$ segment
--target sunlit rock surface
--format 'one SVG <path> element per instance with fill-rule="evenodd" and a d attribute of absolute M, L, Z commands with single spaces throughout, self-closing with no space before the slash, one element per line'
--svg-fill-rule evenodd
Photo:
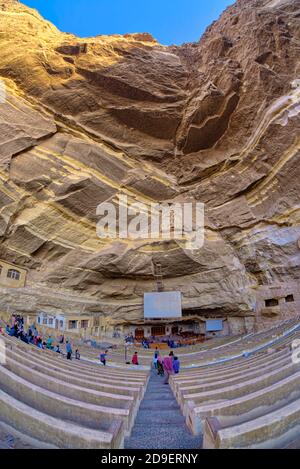
<path fill-rule="evenodd" d="M 165 288 L 183 291 L 183 307 L 221 315 L 251 316 L 254 312 L 257 286 L 275 282 L 292 282 L 300 279 L 299 237 L 300 209 L 299 195 L 300 177 L 299 153 L 300 143 L 300 69 L 299 65 L 300 1 L 239 0 L 210 27 L 198 43 L 167 47 L 160 45 L 148 34 L 116 35 L 82 39 L 59 31 L 36 12 L 15 1 L 0 1 L 0 75 L 6 86 L 7 99 L 0 107 L 0 258 L 27 267 L 29 271 L 26 289 L 3 291 L 0 295 L 0 307 L 32 311 L 45 308 L 67 311 L 104 311 L 111 322 L 138 321 L 142 316 L 142 298 L 144 291 L 154 291 L 153 262 L 161 262 Z M 175 242 L 112 240 L 96 237 L 97 204 L 106 201 L 116 202 L 123 193 L 130 202 L 197 201 L 205 203 L 206 236 L 203 248 L 188 252 Z"/>

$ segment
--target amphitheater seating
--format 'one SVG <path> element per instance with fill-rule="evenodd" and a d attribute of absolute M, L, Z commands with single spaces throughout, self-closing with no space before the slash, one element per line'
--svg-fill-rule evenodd
<path fill-rule="evenodd" d="M 187 426 L 200 442 L 203 433 L 203 448 L 284 448 L 300 440 L 300 364 L 293 363 L 291 353 L 291 342 L 300 336 L 299 318 L 283 322 L 270 330 L 244 336 L 211 341 L 198 347 L 175 349 L 181 363 L 181 373 L 170 376 L 170 386 L 184 416 Z M 125 367 L 123 347 L 110 351 L 111 366 L 103 367 L 98 360 L 99 350 L 85 345 L 80 348 L 82 360 L 67 360 L 60 355 L 48 350 L 41 350 L 4 334 L 3 338 L 6 345 L 6 365 L 0 367 L 0 430 L 8 426 L 20 435 L 24 447 L 79 448 L 123 448 L 125 438 L 131 434 L 139 408 L 149 380 L 149 372 L 141 368 Z M 148 366 L 153 358 L 153 350 L 140 350 L 139 355 Z"/>
<path fill-rule="evenodd" d="M 262 339 L 268 342 L 270 335 L 275 341 L 272 348 L 262 348 L 259 352 L 247 357 L 241 357 L 231 360 L 220 361 L 213 365 L 207 365 L 208 359 L 204 356 L 203 361 L 199 363 L 199 368 L 186 369 L 179 374 L 171 377 L 170 384 L 176 398 L 186 418 L 186 423 L 195 436 L 203 433 L 203 448 L 261 448 L 284 447 L 300 436 L 299 414 L 300 410 L 300 364 L 293 363 L 290 346 L 293 339 L 300 338 L 300 328 L 291 329 L 298 323 L 294 321 L 287 321 L 275 330 L 251 336 L 251 346 L 258 347 L 262 345 Z M 227 357 L 236 352 L 236 345 L 231 348 L 224 346 Z"/>
<path fill-rule="evenodd" d="M 174 353 L 178 356 L 183 367 L 198 367 L 201 362 L 202 366 L 222 360 L 227 360 L 232 357 L 243 354 L 244 350 L 250 350 L 261 347 L 267 347 L 269 342 L 273 341 L 274 339 L 279 338 L 281 334 L 285 333 L 287 329 L 295 327 L 299 322 L 299 318 L 294 318 L 296 319 L 284 321 L 280 324 L 268 330 L 257 333 L 252 333 L 241 336 L 213 338 L 206 342 L 196 345 L 178 348 L 174 349 Z M 139 361 L 142 364 L 147 365 L 153 356 L 153 349 L 143 349 L 133 346 L 129 348 L 128 356 L 131 357 L 134 351 L 138 351 Z M 124 346 L 120 346 L 109 351 L 109 360 L 119 364 L 124 362 Z M 87 357 L 95 360 L 99 352 L 97 349 L 89 348 L 87 349 L 82 349 L 82 354 Z M 161 347 L 161 354 L 164 355 L 168 351 Z"/>
<path fill-rule="evenodd" d="M 218 449 L 233 448 L 252 448 L 261 449 L 286 448 L 292 440 L 299 439 L 300 429 L 299 420 L 300 422 L 300 399 L 297 399 L 271 412 L 266 411 L 264 415 L 250 420 L 241 424 L 225 428 L 218 424 L 216 431 L 213 431 L 209 420 L 206 419 L 204 433 L 204 448 L 214 448 Z"/>
<path fill-rule="evenodd" d="M 20 340 L 4 335 L 6 346 L 6 365 L 0 367 L 0 424 L 10 425 L 39 442 L 41 447 L 47 443 L 55 447 L 76 448 L 123 448 L 124 437 L 130 433 L 148 380 L 148 372 L 113 369 L 107 369 L 99 364 L 89 364 L 74 360 L 70 362 L 62 358 L 59 354 L 22 343 Z"/>

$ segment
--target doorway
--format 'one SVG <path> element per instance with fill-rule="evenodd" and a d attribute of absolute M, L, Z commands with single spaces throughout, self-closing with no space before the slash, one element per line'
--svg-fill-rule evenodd
<path fill-rule="evenodd" d="M 145 339 L 144 338 L 144 329 L 142 328 L 136 328 L 135 331 L 135 338 L 137 341 Z"/>
<path fill-rule="evenodd" d="M 162 326 L 152 326 L 151 329 L 151 335 L 154 336 L 164 336 L 166 334 L 165 327 L 165 326 L 160 325 Z"/>

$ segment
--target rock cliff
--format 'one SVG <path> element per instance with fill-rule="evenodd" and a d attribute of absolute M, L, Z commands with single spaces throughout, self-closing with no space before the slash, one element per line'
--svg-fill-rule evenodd
<path fill-rule="evenodd" d="M 296 0 L 239 0 L 225 11 L 219 20 L 209 27 L 199 42 L 169 47 L 161 46 L 149 33 L 80 38 L 59 31 L 35 11 L 16 1 L 0 1 L 0 77 L 5 85 L 6 99 L 0 106 L 0 259 L 28 268 L 27 283 L 25 289 L 1 290 L 0 305 L 3 309 L 8 305 L 17 310 L 103 311 L 112 323 L 138 321 L 142 316 L 142 292 L 154 290 L 153 264 L 160 261 L 166 289 L 182 290 L 184 309 L 223 316 L 250 316 L 254 314 L 257 288 L 262 285 L 300 281 L 300 206 L 299 199 L 300 177 L 299 151 L 300 147 L 300 2 Z M 160 240 L 109 240 L 96 235 L 97 205 L 105 201 L 116 202 L 120 194 L 126 195 L 131 203 L 199 201 L 205 203 L 205 242 L 202 248 L 188 252 L 177 243 Z"/>

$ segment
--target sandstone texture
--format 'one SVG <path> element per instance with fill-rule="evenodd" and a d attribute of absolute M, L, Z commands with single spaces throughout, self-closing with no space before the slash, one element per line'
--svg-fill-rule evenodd
<path fill-rule="evenodd" d="M 300 0 L 239 0 L 225 11 L 219 20 L 209 27 L 199 42 L 180 46 L 162 47 L 149 33 L 80 38 L 59 31 L 36 12 L 16 1 L 0 0 L 0 77 L 5 84 L 6 100 L 0 106 L 0 258 L 28 268 L 27 286 L 21 290 L 1 290 L 0 307 L 25 311 L 50 310 L 103 312 L 112 324 L 141 320 L 143 292 L 156 290 L 152 265 L 161 262 L 165 290 L 182 290 L 184 308 L 221 316 L 250 316 L 254 314 L 258 288 L 273 283 L 300 282 L 300 163 Z M 126 195 L 131 202 L 168 202 L 197 201 L 205 203 L 205 242 L 203 248 L 187 252 L 179 243 L 160 240 L 110 240 L 96 235 L 97 205 L 105 201 L 116 203 L 119 194 Z"/>

